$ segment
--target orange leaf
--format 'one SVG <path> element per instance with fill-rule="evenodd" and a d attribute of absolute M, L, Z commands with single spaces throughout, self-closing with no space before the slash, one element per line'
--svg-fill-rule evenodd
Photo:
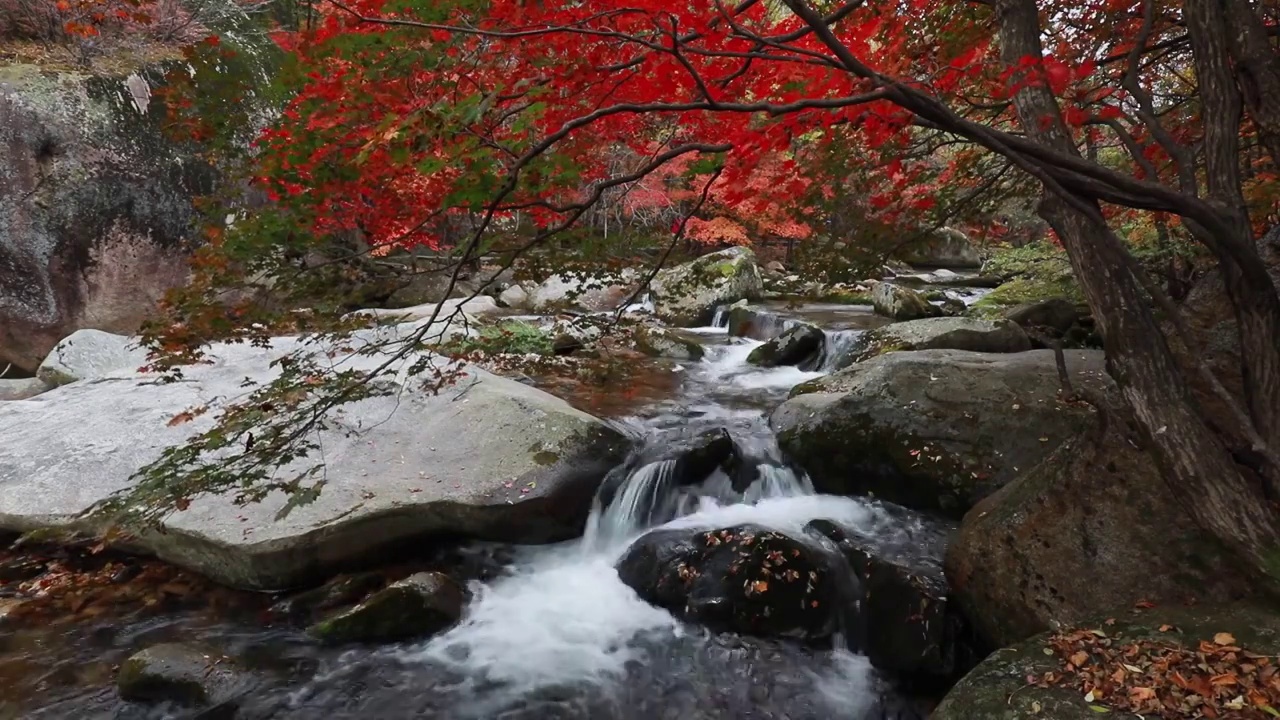
<path fill-rule="evenodd" d="M 176 415 L 168 421 L 167 426 L 172 427 L 189 422 L 195 418 L 194 414 L 189 411 L 185 411 Z"/>
<path fill-rule="evenodd" d="M 1214 639 L 1215 644 L 1223 646 L 1234 645 L 1237 640 L 1229 633 L 1223 632 L 1215 634 Z"/>

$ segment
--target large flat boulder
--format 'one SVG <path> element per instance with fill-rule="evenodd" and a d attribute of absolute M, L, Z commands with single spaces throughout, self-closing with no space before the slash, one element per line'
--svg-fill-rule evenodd
<path fill-rule="evenodd" d="M 736 247 L 705 255 L 692 261 L 659 271 L 650 284 L 651 296 L 656 316 L 669 323 L 688 326 L 704 324 L 710 321 L 717 307 L 745 299 L 758 299 L 763 292 L 763 283 L 754 253 L 748 248 Z"/>
<path fill-rule="evenodd" d="M 1063 442 L 1094 424 L 1094 412 L 1089 406 L 1061 401 L 1053 352 L 1047 350 L 1002 354 L 947 350 L 890 352 L 797 387 L 793 396 L 773 413 L 770 421 L 784 450 L 805 468 L 820 491 L 837 494 L 868 494 L 918 510 L 939 511 L 958 519 L 977 502 L 1038 463 Z M 1073 382 L 1099 389 L 1109 387 L 1101 351 L 1068 351 L 1066 357 Z"/>
<path fill-rule="evenodd" d="M 628 442 L 602 422 L 537 389 L 472 368 L 437 395 L 422 389 L 423 376 L 409 377 L 410 356 L 389 380 L 398 392 L 339 407 L 320 436 L 327 484 L 317 500 L 275 520 L 286 499 L 277 493 L 258 504 L 238 507 L 227 497 L 197 496 L 186 509 L 164 520 L 162 533 L 146 533 L 137 539 L 137 548 L 230 585 L 267 589 L 298 585 L 376 558 L 389 547 L 440 533 L 527 543 L 563 539 L 580 532 L 599 481 L 625 454 Z M 212 363 L 186 367 L 182 381 L 165 384 L 127 369 L 64 386 L 33 399 L 4 403 L 0 409 L 0 530 L 102 530 L 105 520 L 80 515 L 130 484 L 134 472 L 207 427 L 227 399 L 245 396 L 244 378 L 263 382 L 274 376 L 271 362 L 301 348 L 299 339 L 277 337 L 268 349 L 225 344 L 212 348 Z M 368 370 L 386 361 L 386 356 L 356 356 L 334 347 L 343 366 Z M 178 413 L 207 404 L 213 410 L 189 422 L 170 423 Z M 315 463 L 308 457 L 285 469 L 305 469 Z M 368 332 L 405 332 L 403 325 Z"/>
<path fill-rule="evenodd" d="M 981 320 L 959 317 L 937 317 L 894 323 L 872 330 L 860 338 L 859 346 L 843 363 L 862 361 L 889 352 L 913 350 L 948 349 L 992 353 L 1012 353 L 1032 350 L 1032 344 L 1026 333 L 1016 324 L 1007 320 Z"/>
<path fill-rule="evenodd" d="M 1142 601 L 1162 605 L 1189 602 L 1224 602 L 1248 594 L 1250 588 L 1234 571 L 1233 559 L 1202 531 L 1169 493 L 1153 457 L 1140 449 L 1136 435 L 1117 416 L 1100 444 L 1092 432 L 1071 440 L 970 511 L 946 554 L 946 570 L 954 599 L 990 647 L 1006 646 L 1052 628 L 1082 622 L 1119 608 L 1129 608 Z"/>

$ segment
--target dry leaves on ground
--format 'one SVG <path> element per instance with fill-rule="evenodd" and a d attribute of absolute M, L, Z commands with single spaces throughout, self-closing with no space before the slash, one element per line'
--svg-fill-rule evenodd
<path fill-rule="evenodd" d="M 1231 634 L 1222 632 L 1192 648 L 1172 642 L 1111 638 L 1103 630 L 1076 630 L 1052 635 L 1045 650 L 1062 660 L 1062 669 L 1026 678 L 1033 686 L 1073 688 L 1102 713 L 1107 708 L 1165 720 L 1215 719 L 1250 720 L 1280 719 L 1280 672 L 1276 657 L 1253 653 L 1240 646 Z M 1169 626 L 1161 626 L 1162 633 L 1175 629 Z"/>

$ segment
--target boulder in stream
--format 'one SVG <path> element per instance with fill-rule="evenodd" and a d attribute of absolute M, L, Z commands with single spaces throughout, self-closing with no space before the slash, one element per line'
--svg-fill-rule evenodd
<path fill-rule="evenodd" d="M 762 527 L 747 525 L 711 530 L 683 529 L 656 529 L 637 539 L 617 563 L 618 576 L 646 601 L 669 610 L 684 619 L 721 631 L 763 636 L 785 636 L 809 639 L 828 637 L 843 625 L 845 611 L 851 611 L 852 587 L 842 560 L 824 553 L 817 546 Z"/>
<path fill-rule="evenodd" d="M 978 504 L 966 517 L 947 554 L 946 567 L 954 598 L 989 647 L 1009 645 L 1050 628 L 1082 622 L 1104 613 L 1142 603 L 1167 604 L 1224 602 L 1248 595 L 1252 588 L 1234 571 L 1231 557 L 1202 531 L 1169 493 L 1153 458 L 1141 450 L 1140 438 L 1117 416 L 1100 442 L 1093 432 L 1070 439 L 1040 464 L 1023 472 L 1003 488 Z"/>
<path fill-rule="evenodd" d="M 164 533 L 142 534 L 135 547 L 229 585 L 268 590 L 301 585 L 380 556 L 389 548 L 436 534 L 530 543 L 567 539 L 581 532 L 599 481 L 624 458 L 630 442 L 603 422 L 540 390 L 470 367 L 436 395 L 421 388 L 424 377 L 408 375 L 416 359 L 430 367 L 444 367 L 445 359 L 427 354 L 412 356 L 386 380 L 389 393 L 348 404 L 332 410 L 331 425 L 320 433 L 328 482 L 316 500 L 275 518 L 287 499 L 278 492 L 255 504 L 236 506 L 228 496 L 194 496 L 188 508 L 163 520 Z M 109 519 L 82 515 L 98 503 L 131 486 L 133 474 L 169 449 L 208 428 L 225 398 L 242 396 L 245 377 L 263 383 L 277 376 L 271 363 L 293 352 L 334 352 L 348 369 L 369 370 L 385 362 L 385 356 L 353 354 L 339 347 L 304 345 L 296 338 L 276 338 L 268 348 L 216 344 L 210 351 L 211 363 L 186 367 L 181 382 L 157 383 L 154 377 L 123 369 L 89 382 L 72 383 L 31 399 L 0 404 L 0 429 L 7 441 L 0 448 L 0 531 L 64 530 L 100 531 Z M 413 332 L 419 325 L 369 329 L 369 337 Z M 186 422 L 170 422 L 177 415 L 208 404 L 212 411 Z M 311 469 L 318 460 L 302 457 L 281 472 Z"/>
<path fill-rule="evenodd" d="M 980 320 L 956 317 L 939 317 L 893 323 L 870 331 L 860 339 L 859 349 L 849 356 L 849 362 L 863 361 L 888 352 L 916 350 L 947 349 L 989 353 L 1013 353 L 1031 350 L 1033 345 L 1024 331 L 1015 323 L 1005 320 Z"/>
<path fill-rule="evenodd" d="M 615 274 L 599 276 L 579 273 L 563 273 L 554 275 L 529 290 L 527 307 L 537 312 L 576 310 L 587 312 L 605 312 L 614 310 L 632 296 L 641 278 L 639 272 L 628 269 Z"/>
<path fill-rule="evenodd" d="M 809 473 L 818 491 L 836 494 L 868 494 L 918 510 L 937 511 L 958 519 L 977 502 L 1039 463 L 1060 444 L 1095 424 L 1095 412 L 1086 404 L 1062 402 L 1053 351 L 1046 350 L 1001 354 L 948 350 L 890 352 L 796 387 L 791 398 L 773 412 L 770 420 L 783 450 Z M 1065 357 L 1074 382 L 1100 390 L 1109 387 L 1101 351 L 1068 351 Z"/>
<path fill-rule="evenodd" d="M 696 361 L 702 359 L 705 353 L 704 348 L 699 343 L 682 336 L 676 332 L 659 326 L 642 326 L 637 328 L 633 336 L 636 349 L 647 355 L 685 361 Z"/>
<path fill-rule="evenodd" d="M 691 326 L 709 323 L 717 307 L 744 299 L 757 299 L 763 291 L 763 284 L 754 253 L 749 248 L 735 247 L 705 255 L 689 262 L 659 271 L 650 284 L 651 295 L 657 317 L 672 324 Z"/>
<path fill-rule="evenodd" d="M 947 582 L 943 572 L 943 558 L 955 524 L 882 503 L 870 521 L 860 526 L 843 526 L 829 520 L 814 520 L 805 529 L 834 541 L 850 565 L 860 584 L 858 599 L 859 617 L 852 639 L 875 666 L 914 683 L 935 686 L 953 681 L 980 659 L 965 621 L 949 599 Z"/>
<path fill-rule="evenodd" d="M 804 323 L 796 323 L 777 337 L 752 350 L 747 359 L 748 363 L 762 367 L 772 367 L 796 365 L 803 366 L 811 364 L 821 356 L 825 340 L 825 334 L 820 328 Z"/>
<path fill-rule="evenodd" d="M 254 689 L 256 682 L 252 675 L 241 668 L 235 660 L 211 648 L 181 643 L 165 643 L 147 648 L 129 657 L 120 667 L 117 677 L 117 688 L 122 699 L 132 702 L 172 702 L 190 706 L 221 707 L 232 705 Z"/>
<path fill-rule="evenodd" d="M 872 289 L 871 298 L 875 313 L 900 321 L 940 316 L 942 312 L 940 308 L 930 303 L 918 292 L 909 288 L 887 282 L 880 282 Z"/>
<path fill-rule="evenodd" d="M 434 635 L 454 624 L 461 616 L 466 596 L 461 586 L 448 576 L 438 572 L 415 573 L 375 593 L 357 606 L 316 623 L 308 629 L 308 633 L 325 643 L 334 644 L 357 642 L 395 642 Z"/>

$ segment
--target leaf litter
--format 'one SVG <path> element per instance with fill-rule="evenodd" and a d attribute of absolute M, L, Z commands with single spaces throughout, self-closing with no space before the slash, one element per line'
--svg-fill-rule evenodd
<path fill-rule="evenodd" d="M 1096 712 L 1121 711 L 1147 718 L 1170 720 L 1218 719 L 1245 720 L 1280 718 L 1280 671 L 1276 657 L 1251 652 L 1239 644 L 1231 633 L 1221 632 L 1193 647 L 1159 639 L 1113 638 L 1101 629 L 1081 629 L 1056 633 L 1048 638 L 1044 652 L 1060 659 L 1060 669 L 1026 677 L 1029 686 L 1067 688 L 1077 691 Z M 1178 629 L 1172 626 L 1161 625 L 1160 633 Z"/>

